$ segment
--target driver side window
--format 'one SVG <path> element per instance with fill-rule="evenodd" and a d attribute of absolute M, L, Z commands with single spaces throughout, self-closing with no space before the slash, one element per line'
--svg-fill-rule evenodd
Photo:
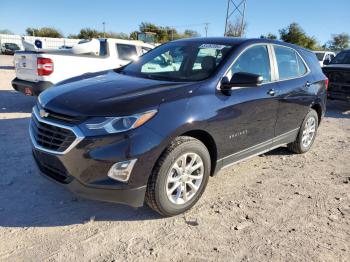
<path fill-rule="evenodd" d="M 259 75 L 263 77 L 263 82 L 265 83 L 271 81 L 271 72 L 269 55 L 267 45 L 259 45 L 251 47 L 242 54 L 241 54 L 232 67 L 230 71 L 230 75 L 227 77 L 231 78 L 235 73 L 249 73 Z"/>

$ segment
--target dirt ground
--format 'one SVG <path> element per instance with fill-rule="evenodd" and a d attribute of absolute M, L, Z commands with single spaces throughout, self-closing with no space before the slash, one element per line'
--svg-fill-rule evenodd
<path fill-rule="evenodd" d="M 195 207 L 186 214 L 171 218 L 162 218 L 147 207 L 136 209 L 120 205 L 92 201 L 78 198 L 64 189 L 40 176 L 32 158 L 30 144 L 27 132 L 31 108 L 36 100 L 11 90 L 10 82 L 14 76 L 11 56 L 0 56 L 0 261 L 227 261 L 350 261 L 350 103 L 329 101 L 327 114 L 321 126 L 314 146 L 310 152 L 304 155 L 295 155 L 282 148 L 223 170 L 215 177 L 210 179 L 205 193 Z"/>

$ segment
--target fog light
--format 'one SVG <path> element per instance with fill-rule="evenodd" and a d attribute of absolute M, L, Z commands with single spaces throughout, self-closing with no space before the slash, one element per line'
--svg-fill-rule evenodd
<path fill-rule="evenodd" d="M 135 163 L 136 163 L 137 159 L 132 159 L 134 160 L 131 160 L 115 163 L 110 169 L 108 173 L 108 177 L 113 178 L 111 179 L 117 180 L 122 182 L 126 182 L 128 181 L 133 168 Z"/>

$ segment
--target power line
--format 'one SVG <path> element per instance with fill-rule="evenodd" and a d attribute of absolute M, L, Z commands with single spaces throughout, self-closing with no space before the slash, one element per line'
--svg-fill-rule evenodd
<path fill-rule="evenodd" d="M 105 27 L 106 23 L 104 22 L 102 22 L 103 26 L 103 30 L 104 38 L 106 38 L 106 32 Z"/>
<path fill-rule="evenodd" d="M 209 24 L 211 23 L 204 23 L 205 25 L 205 34 L 206 38 L 208 36 L 208 32 Z"/>

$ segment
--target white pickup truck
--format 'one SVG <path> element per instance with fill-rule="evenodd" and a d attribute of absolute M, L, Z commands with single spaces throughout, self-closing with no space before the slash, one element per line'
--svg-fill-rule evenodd
<path fill-rule="evenodd" d="M 334 52 L 324 51 L 314 51 L 315 55 L 316 53 L 317 58 L 319 61 L 321 67 L 323 67 L 329 64 L 331 61 L 336 55 Z"/>
<path fill-rule="evenodd" d="M 11 82 L 14 89 L 27 95 L 32 95 L 37 96 L 43 91 L 53 85 L 64 80 L 87 73 L 91 73 L 120 67 L 128 63 L 155 47 L 139 41 L 135 41 L 116 39 L 95 39 L 95 46 L 97 45 L 96 52 L 90 52 L 78 54 L 73 52 L 75 49 L 81 51 L 79 44 L 71 49 L 63 50 L 48 50 L 22 51 L 16 52 L 14 56 L 14 61 L 16 73 L 16 78 Z M 81 43 L 82 47 L 86 41 Z"/>

